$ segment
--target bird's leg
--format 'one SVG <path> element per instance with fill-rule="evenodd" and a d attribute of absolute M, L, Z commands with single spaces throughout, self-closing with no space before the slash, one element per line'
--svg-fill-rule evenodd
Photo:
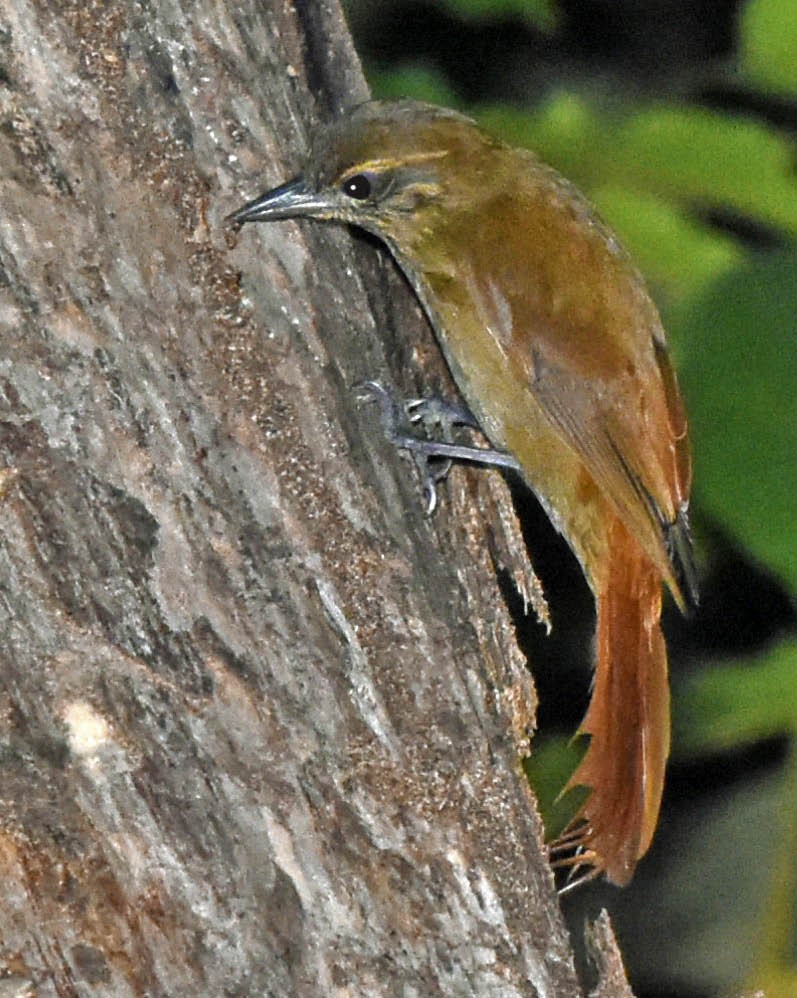
<path fill-rule="evenodd" d="M 439 429 L 445 437 L 449 438 L 457 425 L 479 430 L 478 424 L 467 407 L 438 398 L 399 400 L 379 383 L 370 380 L 355 387 L 361 398 L 374 401 L 379 405 L 380 419 L 385 436 L 397 447 L 411 452 L 422 478 L 428 516 L 432 514 L 437 504 L 437 484 L 446 477 L 453 461 L 466 461 L 518 471 L 520 466 L 512 455 L 495 449 L 455 444 L 449 439 L 437 440 L 418 437 L 406 431 L 407 423 L 414 425 L 420 424 L 428 431 Z"/>

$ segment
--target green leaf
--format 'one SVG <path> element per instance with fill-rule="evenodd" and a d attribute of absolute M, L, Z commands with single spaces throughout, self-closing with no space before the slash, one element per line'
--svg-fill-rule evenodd
<path fill-rule="evenodd" d="M 680 755 L 719 751 L 779 734 L 797 733 L 797 643 L 783 642 L 761 657 L 738 664 L 703 669 L 678 686 L 674 714 L 675 729 L 673 743 Z"/>
<path fill-rule="evenodd" d="M 793 96 L 797 89 L 797 3 L 793 0 L 751 0 L 743 9 L 740 25 L 741 53 L 741 69 L 753 84 Z"/>
<path fill-rule="evenodd" d="M 632 116 L 618 131 L 616 152 L 622 174 L 632 184 L 678 199 L 683 203 L 710 206 L 722 205 L 797 235 L 797 192 L 793 170 L 794 144 L 765 125 L 747 119 L 696 108 L 653 107 Z"/>
<path fill-rule="evenodd" d="M 797 531 L 795 527 L 795 488 L 797 473 L 797 249 L 793 248 L 743 265 L 712 285 L 702 296 L 671 311 L 668 324 L 677 336 L 682 355 L 681 373 L 690 415 L 695 465 L 695 493 L 699 504 L 722 522 L 743 546 L 780 576 L 797 592 Z"/>

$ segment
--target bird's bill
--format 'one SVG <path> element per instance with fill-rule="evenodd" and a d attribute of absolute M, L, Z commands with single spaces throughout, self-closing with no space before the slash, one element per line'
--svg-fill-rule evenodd
<path fill-rule="evenodd" d="M 291 218 L 299 216 L 316 216 L 329 207 L 320 195 L 311 188 L 303 176 L 300 175 L 290 181 L 259 196 L 228 216 L 227 221 L 239 224 L 257 221 L 268 221 Z"/>

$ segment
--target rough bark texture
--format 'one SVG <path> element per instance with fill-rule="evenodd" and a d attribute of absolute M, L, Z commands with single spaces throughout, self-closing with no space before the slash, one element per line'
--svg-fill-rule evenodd
<path fill-rule="evenodd" d="M 364 83 L 336 3 L 64 2 L 1 0 L 0 5 L 0 460 L 7 472 L 0 511 L 0 994 L 5 995 L 581 995 L 542 843 L 541 826 L 517 761 L 534 718 L 534 695 L 497 590 L 493 561 L 511 529 L 500 478 L 455 470 L 438 518 L 425 520 L 409 465 L 380 438 L 372 409 L 357 406 L 350 386 L 376 374 L 412 390 L 411 377 L 444 379 L 438 355 L 411 295 L 384 254 L 340 229 L 287 223 L 245 231 L 232 246 L 221 223 L 226 212 L 293 171 L 315 122 L 366 96 Z"/>
<path fill-rule="evenodd" d="M 599 978 L 590 993 L 588 998 L 634 998 L 633 993 L 627 983 L 624 965 L 607 912 L 604 909 L 588 928 L 586 937 L 587 949 L 594 963 Z"/>

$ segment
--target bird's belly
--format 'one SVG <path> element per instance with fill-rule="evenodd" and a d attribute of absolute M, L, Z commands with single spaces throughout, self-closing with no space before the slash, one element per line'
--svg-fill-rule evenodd
<path fill-rule="evenodd" d="M 455 316 L 435 315 L 433 325 L 457 386 L 491 444 L 512 454 L 520 464 L 525 482 L 535 493 L 555 527 L 567 540 L 583 567 L 593 588 L 600 582 L 594 575 L 594 566 L 606 563 L 607 543 L 604 525 L 609 519 L 609 504 L 578 454 L 561 436 L 536 399 L 525 377 L 519 376 L 499 338 L 463 318 L 461 312 Z"/>

